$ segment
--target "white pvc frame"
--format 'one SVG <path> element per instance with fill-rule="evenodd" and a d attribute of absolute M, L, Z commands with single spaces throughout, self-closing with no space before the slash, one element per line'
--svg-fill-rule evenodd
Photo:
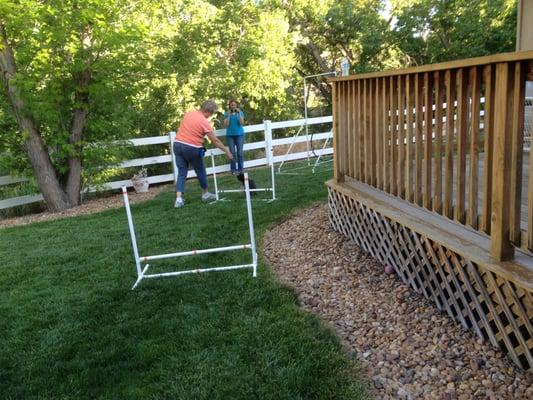
<path fill-rule="evenodd" d="M 311 151 L 310 146 L 308 126 L 308 109 L 307 105 L 308 99 L 308 92 L 307 79 L 315 77 L 328 76 L 330 75 L 337 76 L 337 71 L 330 71 L 328 72 L 305 76 L 303 80 L 304 86 L 304 116 L 305 122 L 304 124 L 293 137 L 293 139 L 287 151 L 278 168 L 278 173 L 281 173 L 281 169 L 285 162 L 291 150 L 296 139 L 305 128 L 306 143 L 307 161 L 308 167 L 310 164 L 310 155 Z M 312 170 L 313 174 L 318 165 L 319 165 L 322 152 L 318 157 L 314 164 Z M 328 143 L 329 138 L 324 145 L 322 151 Z"/>
<path fill-rule="evenodd" d="M 269 155 L 270 154 L 267 150 L 267 161 L 270 165 L 271 171 L 271 187 L 262 188 L 248 189 L 250 193 L 251 192 L 272 192 L 272 199 L 264 199 L 269 202 L 276 201 L 275 178 L 274 164 Z M 217 201 L 221 200 L 219 193 L 241 193 L 243 189 L 218 189 L 218 185 L 213 152 L 210 153 L 211 161 L 215 192 L 216 199 Z M 245 182 L 247 182 L 246 179 L 247 173 L 245 173 Z"/>
<path fill-rule="evenodd" d="M 133 291 L 143 279 L 176 276 L 185 274 L 232 270 L 248 268 L 252 268 L 253 272 L 253 277 L 257 277 L 257 257 L 250 192 L 248 174 L 245 172 L 245 187 L 250 243 L 223 247 L 187 251 L 165 254 L 146 256 L 140 256 L 139 254 L 130 206 L 126 187 L 122 186 L 123 199 L 126 211 L 129 229 L 135 261 L 137 273 L 137 279 L 132 288 Z M 199 268 L 188 270 L 150 274 L 147 273 L 149 266 L 148 261 L 155 260 L 174 258 L 185 256 L 192 256 L 196 255 L 241 250 L 245 250 L 250 248 L 252 257 L 252 263 L 248 264 L 218 267 L 204 268 Z M 143 262 L 147 265 L 142 266 Z"/>
<path fill-rule="evenodd" d="M 272 192 L 272 199 L 261 199 L 270 202 L 276 201 L 275 176 L 273 151 L 272 134 L 271 121 L 267 120 L 264 123 L 265 154 L 267 166 L 269 164 L 271 171 L 271 187 L 250 189 L 250 192 Z M 223 189 L 219 190 L 218 187 L 214 157 L 214 149 L 210 149 L 209 151 L 211 159 L 212 168 L 211 169 L 213 175 L 216 199 L 217 201 L 221 200 L 219 193 L 239 193 L 243 191 L 240 189 Z"/>

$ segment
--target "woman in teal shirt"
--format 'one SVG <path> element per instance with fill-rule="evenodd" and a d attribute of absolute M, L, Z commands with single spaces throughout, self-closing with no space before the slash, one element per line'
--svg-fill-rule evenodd
<path fill-rule="evenodd" d="M 243 158 L 244 132 L 243 126 L 244 124 L 244 113 L 240 110 L 238 102 L 235 100 L 230 100 L 228 104 L 230 109 L 224 113 L 224 125 L 226 129 L 227 144 L 233 156 L 231 160 L 231 172 L 233 175 L 243 173 Z"/>

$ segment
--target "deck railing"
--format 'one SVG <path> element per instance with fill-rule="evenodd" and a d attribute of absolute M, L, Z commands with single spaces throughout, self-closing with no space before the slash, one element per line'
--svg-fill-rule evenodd
<path fill-rule="evenodd" d="M 533 81 L 533 51 L 503 54 L 399 70 L 350 76 L 331 79 L 334 100 L 333 119 L 335 159 L 334 166 L 335 180 L 342 181 L 347 176 L 375 187 L 410 202 L 486 233 L 491 236 L 491 254 L 499 260 L 513 258 L 515 246 L 533 250 L 533 173 L 529 173 L 529 154 L 523 152 L 523 137 L 526 81 Z M 523 185 L 524 189 L 526 209 L 521 208 Z M 524 185 L 522 181 L 526 175 L 528 179 Z"/>

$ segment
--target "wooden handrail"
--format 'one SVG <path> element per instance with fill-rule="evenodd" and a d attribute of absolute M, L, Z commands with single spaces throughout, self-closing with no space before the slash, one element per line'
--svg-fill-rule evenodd
<path fill-rule="evenodd" d="M 490 235 L 492 256 L 499 261 L 513 258 L 514 249 L 524 242 L 529 250 L 533 250 L 533 186 L 528 189 L 529 209 L 527 235 L 523 235 L 521 230 L 522 158 L 522 139 L 524 124 L 525 80 L 533 80 L 533 51 L 488 56 L 399 70 L 349 76 L 329 79 L 333 87 L 334 165 L 334 177 L 338 183 L 347 176 L 365 183 Z"/>
<path fill-rule="evenodd" d="M 330 77 L 325 79 L 329 82 L 347 81 L 373 78 L 406 75 L 418 73 L 442 71 L 453 69 L 466 68 L 474 66 L 481 66 L 503 62 L 527 61 L 533 59 L 533 50 L 526 51 L 503 53 L 492 55 L 452 61 L 394 70 L 389 70 L 337 77 Z"/>

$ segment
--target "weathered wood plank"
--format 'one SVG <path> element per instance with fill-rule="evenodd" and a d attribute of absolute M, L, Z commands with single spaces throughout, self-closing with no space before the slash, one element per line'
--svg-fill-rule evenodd
<path fill-rule="evenodd" d="M 435 175 L 433 201 L 432 203 L 434 212 L 442 213 L 442 164 L 443 142 L 442 143 L 443 135 L 443 105 L 445 101 L 445 92 L 443 86 L 444 83 L 442 74 L 438 71 L 434 73 L 435 103 L 435 141 L 434 164 Z"/>
<path fill-rule="evenodd" d="M 399 111 L 398 120 L 398 157 L 396 169 L 398 188 L 398 196 L 404 198 L 405 198 L 405 124 L 406 103 L 405 94 L 406 84 L 405 77 L 401 76 L 398 79 L 398 87 L 397 91 L 398 101 L 398 113 Z"/>
<path fill-rule="evenodd" d="M 508 63 L 500 63 L 496 65 L 495 100 L 495 109 L 499 111 L 496 113 L 494 122 L 493 165 L 492 173 L 493 179 L 491 226 L 491 254 L 498 260 L 506 260 L 512 258 L 514 254 L 514 249 L 509 240 L 510 219 L 509 210 L 510 193 L 508 185 L 511 159 L 510 155 L 512 143 L 511 135 L 507 134 L 512 128 L 512 119 L 508 117 L 512 109 L 513 90 L 513 81 L 514 75 L 509 71 L 510 67 Z"/>
<path fill-rule="evenodd" d="M 512 137 L 511 141 L 510 180 L 510 191 L 511 195 L 510 208 L 510 240 L 518 246 L 521 244 L 521 229 L 520 225 L 521 211 L 522 175 L 523 134 L 524 124 L 525 93 L 524 76 L 524 66 L 519 62 L 514 63 L 514 79 L 513 96 L 511 114 L 512 119 L 511 123 L 512 127 L 510 133 Z"/>
<path fill-rule="evenodd" d="M 449 218 L 453 218 L 453 159 L 455 130 L 454 122 L 455 108 L 454 110 L 455 94 L 455 73 L 448 69 L 445 73 L 446 99 L 446 136 L 445 159 L 445 171 L 444 186 L 445 188 L 443 213 Z"/>
<path fill-rule="evenodd" d="M 362 81 L 356 81 L 353 88 L 354 104 L 354 166 L 354 178 L 360 180 L 361 178 L 361 156 L 360 158 L 361 150 L 361 134 L 362 130 L 360 109 L 361 111 L 361 100 L 359 94 L 359 87 Z"/>
<path fill-rule="evenodd" d="M 368 80 L 367 107 L 367 118 L 366 125 L 368 130 L 369 146 L 369 165 L 370 183 L 374 186 L 376 186 L 376 136 L 374 120 L 375 116 L 375 109 L 374 107 L 375 103 L 374 99 L 375 93 L 375 85 L 373 80 Z"/>
<path fill-rule="evenodd" d="M 382 125 L 381 120 L 382 116 L 382 112 L 381 108 L 382 104 L 381 99 L 382 94 L 381 92 L 382 88 L 381 87 L 379 78 L 375 78 L 375 100 L 374 98 L 375 105 L 374 121 L 376 144 L 376 184 L 378 188 L 383 188 L 383 175 L 382 171 L 384 167 L 383 155 L 382 151 L 383 147 L 382 143 L 383 135 L 381 131 Z"/>
<path fill-rule="evenodd" d="M 382 141 L 383 149 L 382 147 L 383 159 L 383 181 L 382 190 L 389 192 L 389 187 L 390 183 L 388 177 L 388 167 L 390 160 L 389 143 L 390 137 L 389 116 L 388 118 L 389 108 L 388 97 L 390 93 L 388 89 L 388 83 L 386 78 L 381 78 L 382 92 L 382 134 L 383 136 Z"/>
<path fill-rule="evenodd" d="M 407 108 L 406 125 L 407 123 L 406 132 L 406 160 L 405 175 L 406 185 L 405 183 L 406 194 L 405 199 L 412 202 L 414 198 L 413 177 L 414 172 L 413 167 L 414 146 L 413 141 L 414 108 L 415 104 L 414 87 L 414 75 L 406 75 L 406 98 Z"/>
<path fill-rule="evenodd" d="M 364 169 L 363 182 L 370 183 L 370 157 L 371 159 L 370 150 L 370 135 L 368 121 L 369 116 L 368 115 L 369 110 L 368 99 L 368 94 L 369 90 L 368 85 L 368 81 L 364 79 L 363 84 L 363 90 L 362 94 L 363 98 L 363 120 L 362 122 L 364 135 Z"/>
<path fill-rule="evenodd" d="M 470 94 L 471 103 L 470 108 L 470 123 L 469 127 L 470 139 L 470 147 L 469 156 L 470 166 L 469 171 L 470 175 L 469 179 L 467 224 L 476 229 L 478 228 L 478 197 L 479 187 L 478 183 L 479 151 L 478 147 L 480 118 L 480 78 L 477 67 L 473 67 L 469 70 Z"/>
<path fill-rule="evenodd" d="M 484 149 L 483 164 L 484 162 L 483 181 L 483 195 L 481 215 L 481 230 L 490 235 L 491 225 L 492 193 L 492 173 L 493 155 L 492 151 L 493 147 L 494 117 L 494 87 L 495 83 L 494 74 L 494 68 L 491 64 L 483 68 L 484 93 L 485 97 L 483 123 Z"/>
<path fill-rule="evenodd" d="M 334 149 L 339 149 L 339 130 L 338 109 L 339 105 L 338 90 L 339 83 L 333 83 L 332 86 L 332 92 L 333 104 L 332 108 L 333 116 L 333 123 L 332 127 L 333 135 L 333 145 Z M 340 182 L 344 179 L 340 171 L 340 162 L 339 158 L 340 156 L 338 151 L 335 151 L 333 159 L 333 170 L 334 178 L 336 182 Z"/>
<path fill-rule="evenodd" d="M 414 173 L 415 177 L 414 182 L 414 196 L 413 200 L 417 205 L 422 205 L 422 167 L 423 145 L 422 135 L 423 129 L 423 78 L 421 75 L 417 74 L 414 81 L 415 89 L 414 88 L 415 94 L 415 158 Z"/>
<path fill-rule="evenodd" d="M 433 132 L 433 114 L 432 110 L 433 106 L 433 88 L 432 81 L 428 72 L 424 73 L 424 100 L 424 172 L 423 206 L 428 209 L 431 209 L 432 191 L 432 164 L 433 142 L 432 134 Z"/>
<path fill-rule="evenodd" d="M 351 86 L 355 83 L 352 81 L 346 81 L 346 96 L 345 100 L 346 118 L 346 154 L 347 158 L 346 163 L 346 172 L 349 177 L 354 177 L 353 152 L 353 128 L 354 126 L 352 116 L 352 105 Z"/>
<path fill-rule="evenodd" d="M 397 91 L 397 81 L 396 77 L 392 76 L 389 78 L 390 96 L 390 126 L 391 130 L 390 135 L 391 140 L 390 151 L 390 193 L 396 195 L 398 194 L 397 184 L 396 183 L 396 178 L 397 150 L 397 123 L 398 101 L 396 93 Z"/>
<path fill-rule="evenodd" d="M 466 72 L 462 69 L 457 70 L 457 135 L 457 175 L 455 197 L 455 208 L 454 219 L 462 223 L 465 223 L 465 202 L 466 196 L 465 192 L 466 184 L 466 158 L 467 140 L 468 118 L 468 100 Z"/>

